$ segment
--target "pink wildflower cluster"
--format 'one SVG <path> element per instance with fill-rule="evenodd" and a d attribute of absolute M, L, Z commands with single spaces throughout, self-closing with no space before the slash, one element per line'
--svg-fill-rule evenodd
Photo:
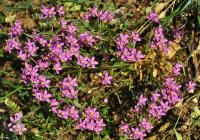
<path fill-rule="evenodd" d="M 112 12 L 99 10 L 95 7 L 95 8 L 90 9 L 84 16 L 83 18 L 88 21 L 92 18 L 96 18 L 100 21 L 105 22 L 109 22 L 114 18 L 114 14 Z"/>
<path fill-rule="evenodd" d="M 78 97 L 77 93 L 78 95 L 78 90 L 77 90 L 74 88 L 78 86 L 77 79 L 75 78 L 73 79 L 70 77 L 67 78 L 63 78 L 65 79 L 61 82 L 62 86 L 62 90 L 61 88 L 62 94 L 62 96 L 65 97 L 65 96 L 71 99 L 77 98 Z"/>
<path fill-rule="evenodd" d="M 139 41 L 141 41 L 141 40 L 138 33 L 134 32 L 132 32 L 131 35 L 127 34 L 123 34 L 122 32 L 116 40 L 118 51 L 118 53 L 122 61 L 129 62 L 140 62 L 144 57 L 144 56 L 141 52 L 140 50 L 136 50 L 135 48 L 129 48 L 128 45 L 132 43 L 133 44 L 134 44 Z"/>
<path fill-rule="evenodd" d="M 22 27 L 22 23 L 20 21 L 16 21 L 13 26 L 12 25 L 11 32 L 9 34 L 11 37 L 12 38 L 16 36 L 21 35 L 21 34 L 23 31 Z"/>
<path fill-rule="evenodd" d="M 63 16 L 65 13 L 64 6 L 62 6 L 55 8 L 57 7 L 54 7 L 50 6 L 52 7 L 42 6 L 41 13 L 41 19 L 47 19 L 51 18 L 56 15 L 56 12 L 60 17 Z"/>
<path fill-rule="evenodd" d="M 21 43 L 16 39 L 18 38 L 9 38 L 6 43 L 6 47 L 4 48 L 5 50 L 6 51 L 10 53 L 14 50 L 17 50 L 19 53 L 21 49 Z"/>
<path fill-rule="evenodd" d="M 20 135 L 24 135 L 22 134 L 27 130 L 22 122 L 21 123 L 23 115 L 22 112 L 17 112 L 19 113 L 15 113 L 15 114 L 10 116 L 10 123 L 6 125 L 8 126 L 5 127 L 8 127 L 9 131 L 14 132 Z"/>
<path fill-rule="evenodd" d="M 13 26 L 10 33 L 10 37 L 7 41 L 7 46 L 6 44 L 5 50 L 10 53 L 15 53 L 20 60 L 24 66 L 21 77 L 24 83 L 28 85 L 31 85 L 33 94 L 35 98 L 38 102 L 44 102 L 48 103 L 51 108 L 51 111 L 61 118 L 66 119 L 72 118 L 76 122 L 81 122 L 82 121 L 86 123 L 87 127 L 85 125 L 84 129 L 88 129 L 92 131 L 98 132 L 102 131 L 105 125 L 98 112 L 95 113 L 96 109 L 88 108 L 85 112 L 85 114 L 90 113 L 88 114 L 92 115 L 92 111 L 98 116 L 91 116 L 91 118 L 87 117 L 87 120 L 85 117 L 81 118 L 79 116 L 79 110 L 73 105 L 69 103 L 65 103 L 65 98 L 74 99 L 78 98 L 78 89 L 77 91 L 78 84 L 77 79 L 73 78 L 69 75 L 62 80 L 58 79 L 51 78 L 46 75 L 46 72 L 50 72 L 56 75 L 62 73 L 66 64 L 73 65 L 78 65 L 84 68 L 95 68 L 99 63 L 95 60 L 95 56 L 87 57 L 89 56 L 83 56 L 80 48 L 88 47 L 88 45 L 90 50 L 97 42 L 96 38 L 87 31 L 81 32 L 77 31 L 79 30 L 74 23 L 68 23 L 62 18 L 60 22 L 61 31 L 52 37 L 48 38 L 44 35 L 37 33 L 35 29 L 32 32 L 32 37 L 27 39 L 28 40 L 22 43 L 19 40 L 22 31 L 21 24 L 17 21 Z M 43 6 L 41 11 L 42 13 L 41 17 L 44 19 L 48 19 L 55 15 L 56 15 L 56 10 L 61 17 L 64 13 L 64 10 L 62 6 L 57 8 L 52 7 L 48 8 Z M 25 129 L 22 124 L 17 124 L 12 127 L 13 132 L 22 133 Z M 58 100 L 56 94 L 51 91 L 53 87 L 57 91 L 61 91 L 61 98 L 63 99 Z M 95 126 L 90 126 L 93 122 Z M 109 84 L 110 79 L 108 79 L 107 82 Z"/>
<path fill-rule="evenodd" d="M 22 45 L 19 41 L 17 37 L 22 34 L 23 30 L 22 27 L 22 23 L 18 21 L 17 20 L 11 28 L 9 35 L 10 38 L 8 39 L 6 43 L 6 47 L 4 48 L 5 50 L 6 51 L 10 53 L 13 51 L 17 51 L 17 53 L 19 53 L 23 50 L 21 49 Z"/>
<path fill-rule="evenodd" d="M 73 106 L 67 106 L 69 107 L 65 107 L 63 110 L 59 109 L 58 109 L 55 111 L 53 112 L 55 113 L 60 117 L 66 119 L 70 118 L 69 117 L 75 120 L 78 120 L 79 118 L 79 111 Z"/>
<path fill-rule="evenodd" d="M 64 32 L 68 34 L 70 37 L 70 34 L 72 38 L 75 34 L 76 35 L 78 29 L 74 23 L 68 23 L 63 19 L 65 18 L 62 18 L 60 24 L 61 22 L 61 27 L 63 31 Z M 69 38 L 68 40 L 70 41 Z"/>
<path fill-rule="evenodd" d="M 175 76 L 179 76 L 181 74 L 181 70 L 183 67 L 183 65 L 179 63 L 176 63 L 173 68 L 172 70 L 172 74 Z"/>
<path fill-rule="evenodd" d="M 36 55 L 37 51 L 40 48 L 38 47 L 37 47 L 35 43 L 36 43 L 35 41 L 31 41 L 30 39 L 26 42 L 24 43 L 26 44 L 21 44 L 18 39 L 19 35 L 21 35 L 21 34 L 23 30 L 20 28 L 22 28 L 21 26 L 21 22 L 20 24 L 17 20 L 11 29 L 11 32 L 8 34 L 10 34 L 10 38 L 7 40 L 5 50 L 10 53 L 14 52 L 14 51 L 18 54 L 18 58 L 20 58 L 22 60 L 26 60 L 26 59 L 31 57 L 35 55 Z"/>
<path fill-rule="evenodd" d="M 184 32 L 180 29 L 182 28 L 176 28 L 178 29 L 174 29 L 173 32 L 173 37 L 176 39 L 182 39 L 184 35 Z"/>
<path fill-rule="evenodd" d="M 98 133 L 102 131 L 104 126 L 105 126 L 105 125 L 99 114 L 100 113 L 96 111 L 96 108 L 89 107 L 81 114 L 85 117 L 82 119 L 81 118 L 77 127 L 79 129 L 84 130 L 84 129 L 97 132 Z"/>
<path fill-rule="evenodd" d="M 153 42 L 152 40 L 151 48 L 155 49 L 156 50 L 160 50 L 161 52 L 168 53 L 169 51 L 169 46 L 171 42 L 164 37 L 163 29 L 161 25 L 158 26 L 160 27 L 155 28 Z"/>
<path fill-rule="evenodd" d="M 163 116 L 165 116 L 168 110 L 172 108 L 176 103 L 182 99 L 180 88 L 181 88 L 181 85 L 178 84 L 174 78 L 167 78 L 164 80 L 163 87 L 163 88 L 158 92 L 153 93 L 151 100 L 152 100 L 151 104 L 149 106 L 149 116 L 155 117 L 155 118 L 159 119 Z"/>
<path fill-rule="evenodd" d="M 94 45 L 96 41 L 92 35 L 91 36 L 88 32 L 84 32 L 80 34 L 80 40 L 82 43 L 87 45 L 91 47 L 94 46 Z"/>
<path fill-rule="evenodd" d="M 158 14 L 155 12 L 153 11 L 147 15 L 147 19 L 153 22 L 158 23 L 159 23 Z"/>
<path fill-rule="evenodd" d="M 140 95 L 140 98 L 139 96 L 138 101 L 133 110 L 135 113 L 139 113 L 144 106 L 145 106 L 147 102 L 147 98 L 145 97 L 143 96 L 145 95 Z"/>
<path fill-rule="evenodd" d="M 90 67 L 95 68 L 96 66 L 97 64 L 98 66 L 98 63 L 95 59 L 94 57 L 88 58 L 90 57 L 84 57 L 80 55 L 79 55 L 77 59 L 77 64 L 84 68 L 86 68 Z"/>
<path fill-rule="evenodd" d="M 143 110 L 145 106 L 147 107 L 147 111 L 149 118 L 159 119 L 163 116 L 165 116 L 168 111 L 169 110 L 173 108 L 176 103 L 182 99 L 181 90 L 180 92 L 181 85 L 178 84 L 174 78 L 169 77 L 164 79 L 163 86 L 161 89 L 156 91 L 152 93 L 150 100 L 147 99 L 142 93 L 139 97 L 136 104 L 132 110 L 135 114 L 138 114 L 143 111 Z M 136 127 L 136 128 L 126 123 L 122 122 L 121 124 L 120 131 L 128 136 L 132 139 L 144 139 L 148 132 L 149 134 L 152 128 L 153 128 L 148 121 L 145 118 L 137 125 L 141 128 Z"/>
<path fill-rule="evenodd" d="M 87 55 L 85 51 L 95 50 L 99 38 L 86 30 L 80 29 L 72 22 L 66 22 L 63 17 L 65 13 L 63 6 L 57 7 L 50 7 L 42 6 L 41 13 L 41 19 L 47 19 L 58 16 L 62 17 L 60 20 L 60 30 L 52 36 L 46 36 L 37 32 L 34 28 L 31 37 L 23 42 L 18 41 L 23 31 L 21 23 L 16 21 L 10 31 L 9 38 L 6 42 L 6 46 L 4 49 L 9 53 L 15 53 L 24 66 L 21 77 L 24 83 L 31 86 L 33 95 L 38 102 L 45 102 L 49 104 L 51 111 L 59 117 L 65 119 L 71 119 L 76 123 L 77 129 L 84 130 L 88 130 L 100 133 L 103 129 L 105 125 L 104 122 L 96 108 L 88 107 L 81 113 L 72 103 L 79 98 L 78 81 L 76 77 L 65 73 L 66 70 L 70 72 L 74 67 L 78 68 L 82 67 L 84 71 L 88 68 L 96 68 L 99 64 L 95 56 Z M 169 109 L 172 109 L 175 104 L 182 99 L 181 90 L 180 92 L 181 85 L 178 84 L 175 78 L 180 75 L 183 65 L 177 62 L 172 69 L 171 77 L 165 78 L 161 89 L 152 93 L 151 97 L 147 98 L 143 93 L 139 97 L 136 104 L 132 110 L 134 114 L 140 114 L 146 106 L 149 119 L 150 118 L 159 119 L 166 114 Z M 140 49 L 137 48 L 137 43 L 141 41 L 139 33 L 133 31 L 129 33 L 120 33 L 116 40 L 117 48 L 117 53 L 123 62 L 141 62 L 144 57 Z M 119 130 L 133 139 L 143 139 L 150 132 L 153 127 L 147 119 L 143 118 L 135 127 L 123 121 Z M 167 53 L 169 50 L 170 41 L 165 38 L 162 26 L 160 25 L 155 30 L 155 32 L 151 46 L 154 49 Z M 114 17 L 113 13 L 106 11 L 102 11 L 95 8 L 89 10 L 89 12 L 85 14 L 84 19 L 89 20 L 92 18 L 96 18 L 100 21 L 105 22 L 110 22 Z M 10 131 L 12 131 L 22 135 L 26 129 L 21 122 L 22 114 L 17 113 L 9 118 L 11 122 L 8 126 Z M 110 85 L 113 79 L 108 72 L 104 72 L 101 78 L 102 85 L 106 86 Z M 146 17 L 150 20 L 156 23 L 159 23 L 158 17 L 156 13 L 152 12 Z M 195 88 L 195 83 L 191 81 L 185 85 L 189 93 L 193 93 Z M 177 38 L 181 38 L 181 33 L 178 32 L 173 35 Z M 109 60 L 109 55 L 103 54 L 103 60 Z M 109 101 L 104 100 L 106 104 Z"/>
<path fill-rule="evenodd" d="M 148 133 L 150 132 L 153 127 L 144 117 L 135 128 L 134 126 L 127 124 L 129 123 L 122 122 L 121 126 L 120 127 L 120 132 L 122 132 L 124 134 L 128 135 L 130 139 L 138 139 L 143 140 L 144 138 L 147 134 Z"/>
<path fill-rule="evenodd" d="M 21 60 L 26 60 L 26 59 L 31 57 L 34 56 L 39 48 L 39 47 L 36 46 L 35 42 L 31 42 L 29 39 L 25 44 L 25 47 L 19 51 L 18 56 Z"/>

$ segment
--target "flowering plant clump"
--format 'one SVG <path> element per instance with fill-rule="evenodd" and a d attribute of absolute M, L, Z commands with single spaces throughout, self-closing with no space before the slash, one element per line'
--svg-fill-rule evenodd
<path fill-rule="evenodd" d="M 78 129 L 84 130 L 85 129 L 86 129 L 97 132 L 98 133 L 102 131 L 104 126 L 105 126 L 104 121 L 103 123 L 103 119 L 100 118 L 99 112 L 96 112 L 96 108 L 94 108 L 88 107 L 83 114 L 83 115 L 85 118 L 86 119 L 81 119 L 78 125 Z"/>
<path fill-rule="evenodd" d="M 20 135 L 24 135 L 22 134 L 27 130 L 24 125 L 25 124 L 21 123 L 22 118 L 23 116 L 22 112 L 18 112 L 18 113 L 13 114 L 15 115 L 10 116 L 10 123 L 6 124 L 5 122 L 4 125 L 4 126 L 10 130 L 8 131 L 14 132 Z"/>
<path fill-rule="evenodd" d="M 153 31 L 150 32 L 139 29 L 133 29 L 131 25 L 122 28 L 123 22 L 120 17 L 121 13 L 95 6 L 84 13 L 81 13 L 79 17 L 68 17 L 66 10 L 66 5 L 52 6 L 54 5 L 42 5 L 39 13 L 35 17 L 38 21 L 38 26 L 30 31 L 23 28 L 23 24 L 20 20 L 16 20 L 10 29 L 4 50 L 18 59 L 22 68 L 20 75 L 24 87 L 28 87 L 30 94 L 31 101 L 39 108 L 45 107 L 43 115 L 47 119 L 45 123 L 45 134 L 48 127 L 60 131 L 65 127 L 67 132 L 77 135 L 77 140 L 81 134 L 87 133 L 89 140 L 95 135 L 103 138 L 114 134 L 114 132 L 128 139 L 143 139 L 149 136 L 152 131 L 157 126 L 157 122 L 161 121 L 164 116 L 180 102 L 184 99 L 185 93 L 194 93 L 197 85 L 193 79 L 187 77 L 184 70 L 185 64 L 181 61 L 174 57 L 176 53 L 171 57 L 174 42 L 182 39 L 184 35 L 182 30 L 178 29 L 167 35 L 167 32 L 163 25 L 158 13 L 153 11 L 144 16 L 146 21 Z M 9 123 L 5 121 L 4 126 L 6 130 L 22 135 L 33 131 L 30 126 L 26 126 L 27 122 L 21 123 L 24 117 L 21 111 L 10 116 Z M 155 84 L 154 89 L 145 85 L 146 83 Z M 54 127 L 49 124 L 50 120 Z M 183 82 L 187 78 L 187 83 Z M 141 89 L 140 84 L 144 84 Z M 23 112 L 28 112 L 25 108 Z M 113 114 L 119 116 L 115 118 Z M 112 128 L 113 126 L 118 128 Z"/>

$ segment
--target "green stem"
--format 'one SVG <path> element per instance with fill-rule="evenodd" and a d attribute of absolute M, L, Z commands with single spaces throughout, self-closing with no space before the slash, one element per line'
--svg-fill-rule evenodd
<path fill-rule="evenodd" d="M 0 98 L 0 102 L 4 100 L 5 99 L 18 91 L 24 87 L 22 86 L 19 87 L 13 91 L 7 94 L 6 95 L 6 96 Z"/>
<path fill-rule="evenodd" d="M 16 75 L 12 74 L 2 70 L 0 70 L 0 73 L 3 73 L 9 76 L 16 77 Z"/>

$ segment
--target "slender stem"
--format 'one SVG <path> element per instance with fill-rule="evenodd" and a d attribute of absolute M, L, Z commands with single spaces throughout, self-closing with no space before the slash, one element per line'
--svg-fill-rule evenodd
<path fill-rule="evenodd" d="M 2 70 L 0 70 L 0 73 L 3 73 L 9 76 L 16 77 L 16 75 L 12 74 Z"/>
<path fill-rule="evenodd" d="M 137 32 L 141 32 L 139 31 L 143 29 L 142 28 L 146 26 L 147 24 L 148 26 L 149 20 L 145 22 L 137 31 Z"/>
<path fill-rule="evenodd" d="M 4 100 L 5 99 L 18 91 L 24 87 L 22 86 L 19 87 L 13 91 L 7 94 L 6 95 L 6 96 L 0 98 L 0 102 Z"/>
<path fill-rule="evenodd" d="M 23 34 L 31 38 L 32 38 L 34 37 L 28 34 L 24 33 Z"/>

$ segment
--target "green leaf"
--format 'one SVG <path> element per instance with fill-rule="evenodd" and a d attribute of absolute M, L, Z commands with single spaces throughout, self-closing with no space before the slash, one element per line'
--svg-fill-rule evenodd
<path fill-rule="evenodd" d="M 73 4 L 73 2 L 66 2 L 65 1 L 64 6 L 71 7 Z"/>
<path fill-rule="evenodd" d="M 0 0 L 0 4 L 3 4 L 4 2 L 4 0 Z"/>
<path fill-rule="evenodd" d="M 199 106 L 195 106 L 194 108 L 194 112 L 191 113 L 191 117 L 194 119 L 200 116 L 200 111 L 198 107 Z"/>
<path fill-rule="evenodd" d="M 78 5 L 76 4 L 70 8 L 70 11 L 80 11 L 81 9 L 81 5 Z"/>
<path fill-rule="evenodd" d="M 4 57 L 3 49 L 0 49 L 0 57 Z"/>
<path fill-rule="evenodd" d="M 197 8 L 198 12 L 198 23 L 200 28 L 200 0 L 199 0 L 197 4 L 198 10 Z"/>
<path fill-rule="evenodd" d="M 10 109 L 14 112 L 17 112 L 21 109 L 20 108 L 16 103 L 9 99 L 5 99 L 5 103 L 9 109 Z"/>
<path fill-rule="evenodd" d="M 85 105 L 83 105 L 79 104 L 77 99 L 73 101 L 73 103 L 76 107 L 81 109 L 84 108 Z"/>
<path fill-rule="evenodd" d="M 182 135 L 175 130 L 177 129 L 174 129 L 176 137 L 177 140 L 182 140 Z"/>
<path fill-rule="evenodd" d="M 173 11 L 170 15 L 166 17 L 162 24 L 163 24 L 164 27 L 166 27 L 171 20 L 176 16 L 185 10 L 192 2 L 191 0 L 184 0 L 177 9 Z"/>

